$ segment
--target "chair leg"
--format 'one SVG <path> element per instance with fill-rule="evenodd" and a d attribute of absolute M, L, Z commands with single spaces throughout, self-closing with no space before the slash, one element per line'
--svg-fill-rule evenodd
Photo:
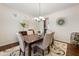
<path fill-rule="evenodd" d="M 25 56 L 25 52 L 23 52 L 23 56 Z"/>
<path fill-rule="evenodd" d="M 44 57 L 44 50 L 42 50 L 42 54 Z"/>
<path fill-rule="evenodd" d="M 22 50 L 20 49 L 19 57 L 21 54 L 22 53 L 23 55 L 24 56 L 25 56 L 25 52 L 22 52 Z"/>
<path fill-rule="evenodd" d="M 20 50 L 19 57 L 21 54 L 21 48 Z"/>
<path fill-rule="evenodd" d="M 20 48 L 19 57 L 21 54 L 21 50 Z"/>
<path fill-rule="evenodd" d="M 48 54 L 50 51 L 50 46 L 48 46 Z"/>
<path fill-rule="evenodd" d="M 54 45 L 54 41 L 52 41 L 51 46 L 53 49 L 52 45 Z"/>

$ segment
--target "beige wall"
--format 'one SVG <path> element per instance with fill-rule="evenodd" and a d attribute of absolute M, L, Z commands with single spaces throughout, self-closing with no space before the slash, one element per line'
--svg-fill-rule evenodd
<path fill-rule="evenodd" d="M 0 46 L 16 42 L 17 41 L 16 36 L 16 32 L 21 31 L 19 30 L 23 30 L 22 29 L 19 23 L 21 20 L 26 19 L 26 23 L 28 23 L 28 27 L 25 28 L 27 29 L 28 28 L 32 28 L 36 30 L 38 30 L 39 28 L 37 29 L 37 27 L 36 22 L 32 20 L 34 18 L 31 16 L 27 16 L 26 14 L 22 13 L 21 12 L 10 8 L 5 6 L 0 5 Z M 56 12 L 52 14 L 45 16 L 48 17 L 49 17 L 48 24 L 48 30 L 55 31 L 55 39 L 58 40 L 66 42 L 68 42 L 69 44 L 70 40 L 70 36 L 72 32 L 79 32 L 79 6 L 74 6 L 76 7 L 72 7 L 58 12 Z M 65 24 L 62 26 L 57 25 L 56 20 L 57 22 L 58 17 L 64 17 L 65 19 Z M 39 26 L 41 31 L 43 30 L 43 25 L 42 27 L 43 23 L 41 22 L 40 26 Z M 17 16 L 13 16 L 16 14 L 17 14 Z"/>
<path fill-rule="evenodd" d="M 69 44 L 70 40 L 70 36 L 72 32 L 79 32 L 79 4 L 78 6 L 70 7 L 72 8 L 65 9 L 61 11 L 59 11 L 55 13 L 48 15 L 45 17 L 49 17 L 48 24 L 48 30 L 56 32 L 55 33 L 55 39 L 58 40 L 66 42 L 68 42 Z M 59 25 L 57 25 L 56 21 L 57 21 L 59 17 L 64 17 L 65 19 L 65 24 L 61 26 Z"/>
<path fill-rule="evenodd" d="M 21 20 L 23 20 L 26 19 L 26 23 L 28 23 L 29 26 L 29 28 L 35 28 L 35 25 L 34 24 L 36 24 L 33 22 L 33 20 L 32 20 L 32 16 L 28 16 L 25 14 L 5 6 L 0 5 L 0 46 L 2 46 L 2 45 L 7 45 L 8 44 L 16 42 L 18 40 L 16 39 L 16 32 L 20 31 L 20 30 L 22 30 L 22 27 L 20 26 L 20 24 L 19 24 Z M 26 29 L 28 28 L 26 27 Z M 15 15 L 15 14 L 17 14 Z M 17 15 L 17 16 L 16 16 Z"/>

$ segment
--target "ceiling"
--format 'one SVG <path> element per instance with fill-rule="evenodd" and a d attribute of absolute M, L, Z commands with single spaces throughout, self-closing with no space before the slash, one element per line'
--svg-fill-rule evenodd
<path fill-rule="evenodd" d="M 79 5 L 78 3 L 40 3 L 40 9 L 39 7 L 39 3 L 5 3 L 1 5 L 4 5 L 8 7 L 13 8 L 17 10 L 27 14 L 28 15 L 35 16 L 35 17 L 39 16 L 39 10 L 40 12 L 40 16 L 42 16 L 50 14 L 64 9 L 77 5 Z"/>

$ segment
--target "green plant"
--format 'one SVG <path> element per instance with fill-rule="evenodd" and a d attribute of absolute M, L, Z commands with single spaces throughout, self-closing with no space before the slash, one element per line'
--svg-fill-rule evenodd
<path fill-rule="evenodd" d="M 20 23 L 23 28 L 25 28 L 26 24 L 23 22 L 24 23 Z"/>
<path fill-rule="evenodd" d="M 22 20 L 20 23 L 20 24 L 24 29 L 26 26 L 26 20 Z"/>
<path fill-rule="evenodd" d="M 76 43 L 74 44 L 77 46 L 79 46 L 79 35 L 76 35 L 74 39 Z"/>

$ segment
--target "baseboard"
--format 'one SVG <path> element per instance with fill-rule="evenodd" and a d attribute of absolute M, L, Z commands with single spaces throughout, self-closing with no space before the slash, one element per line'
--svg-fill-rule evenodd
<path fill-rule="evenodd" d="M 14 47 L 20 44 L 18 43 L 20 42 L 14 42 L 16 43 L 12 43 L 4 46 L 0 46 L 0 51 L 1 51 Z"/>

